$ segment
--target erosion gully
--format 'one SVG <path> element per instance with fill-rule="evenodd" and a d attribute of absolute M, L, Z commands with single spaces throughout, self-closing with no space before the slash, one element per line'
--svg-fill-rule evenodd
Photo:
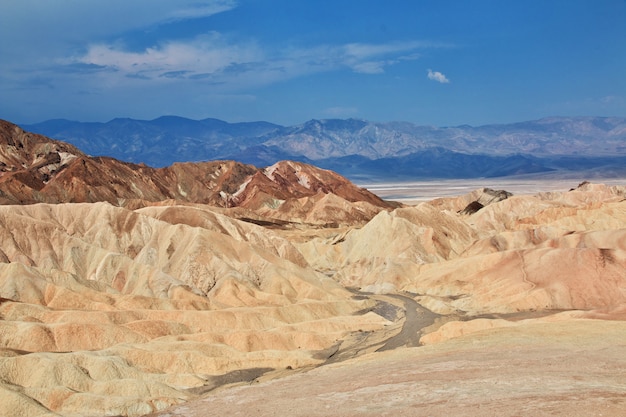
<path fill-rule="evenodd" d="M 432 331 L 446 322 L 453 320 L 467 320 L 475 318 L 501 318 L 513 320 L 549 315 L 555 312 L 524 312 L 509 314 L 484 314 L 479 316 L 447 315 L 440 315 L 429 310 L 418 303 L 414 298 L 416 294 L 403 293 L 385 294 L 374 294 L 351 289 L 355 299 L 368 299 L 376 301 L 375 306 L 358 312 L 355 314 L 365 314 L 372 311 L 394 323 L 383 329 L 375 331 L 361 331 L 350 334 L 333 346 L 316 353 L 316 358 L 323 361 L 319 366 L 323 366 L 351 359 L 369 353 L 387 351 L 407 347 L 420 347 L 420 337 L 427 331 Z M 238 385 L 255 383 L 283 377 L 296 373 L 309 371 L 315 367 L 289 369 L 256 368 L 237 370 L 223 375 L 210 377 L 204 386 L 191 389 L 190 393 L 200 396 L 212 391 L 225 389 Z M 168 415 L 158 412 L 144 417 Z"/>
<path fill-rule="evenodd" d="M 375 306 L 356 313 L 363 314 L 372 311 L 394 323 L 386 328 L 378 331 L 366 331 L 354 332 L 332 346 L 316 353 L 316 358 L 324 361 L 320 366 L 343 361 L 368 353 L 391 350 L 403 347 L 416 347 L 420 345 L 419 340 L 424 329 L 434 324 L 441 316 L 423 307 L 408 295 L 398 294 L 372 294 L 351 289 L 356 299 L 371 299 L 377 302 Z M 279 370 L 268 368 L 254 368 L 233 371 L 223 375 L 210 377 L 204 386 L 191 389 L 190 393 L 197 395 L 202 395 L 215 390 L 258 381 L 277 378 L 298 372 L 306 371 L 313 368 Z"/>

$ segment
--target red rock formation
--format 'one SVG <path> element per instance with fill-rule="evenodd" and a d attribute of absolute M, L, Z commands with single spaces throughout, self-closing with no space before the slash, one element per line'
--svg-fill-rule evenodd
<path fill-rule="evenodd" d="M 196 163 L 178 163 L 168 167 L 156 169 L 140 164 L 125 163 L 109 157 L 89 157 L 71 145 L 38 135 L 25 132 L 16 125 L 0 120 L 0 142 L 3 146 L 0 152 L 0 204 L 28 204 L 40 202 L 52 203 L 105 201 L 117 205 L 123 205 L 129 200 L 143 200 L 149 202 L 169 200 L 207 204 L 224 207 L 242 207 L 255 209 L 264 206 L 276 208 L 277 204 L 286 200 L 313 197 L 320 193 L 336 195 L 349 202 L 365 202 L 380 208 L 388 208 L 392 206 L 368 191 L 357 187 L 345 178 L 335 173 L 302 163 L 283 161 L 263 170 L 233 161 L 216 161 Z"/>

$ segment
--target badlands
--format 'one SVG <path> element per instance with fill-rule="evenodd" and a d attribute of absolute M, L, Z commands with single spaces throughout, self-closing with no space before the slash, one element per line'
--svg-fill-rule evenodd
<path fill-rule="evenodd" d="M 25 132 L 8 122 L 0 122 L 0 398 L 0 416 L 330 416 L 450 416 L 624 416 L 626 408 L 626 186 L 581 183 L 564 190 L 521 195 L 481 188 L 461 196 L 432 199 L 413 205 L 386 202 L 332 173 L 289 161 L 262 170 L 231 162 L 180 164 L 159 170 L 86 155 L 69 145 Z"/>

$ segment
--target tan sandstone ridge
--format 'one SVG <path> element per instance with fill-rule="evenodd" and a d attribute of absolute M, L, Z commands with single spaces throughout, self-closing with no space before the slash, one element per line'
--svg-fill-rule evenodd
<path fill-rule="evenodd" d="M 584 183 L 568 191 L 519 196 L 483 188 L 467 195 L 402 207 L 381 200 L 331 172 L 288 161 L 261 170 L 229 161 L 177 165 L 159 170 L 103 158 L 90 158 L 71 146 L 23 131 L 2 121 L 0 157 L 0 341 L 0 416 L 82 416 L 337 415 L 354 416 L 385 415 L 622 416 L 626 407 L 626 187 Z"/>

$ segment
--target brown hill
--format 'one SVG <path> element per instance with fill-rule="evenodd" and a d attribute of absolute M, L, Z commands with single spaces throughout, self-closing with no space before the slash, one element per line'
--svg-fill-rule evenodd
<path fill-rule="evenodd" d="M 85 155 L 75 147 L 67 143 L 53 140 L 41 135 L 25 132 L 19 127 L 4 120 L 0 120 L 0 154 L 0 173 L 14 172 L 33 169 L 42 175 L 55 173 L 59 167 L 64 166 L 71 160 L 79 156 Z"/>
<path fill-rule="evenodd" d="M 302 163 L 283 161 L 265 169 L 261 169 L 232 161 L 219 161 L 196 163 L 178 163 L 169 167 L 156 169 L 143 165 L 132 164 L 105 157 L 89 157 L 70 145 L 41 136 L 25 132 L 16 125 L 0 120 L 0 144 L 2 148 L 0 155 L 0 203 L 13 204 L 84 202 L 98 202 L 103 201 L 122 206 L 131 201 L 141 200 L 147 203 L 168 200 L 205 204 L 223 207 L 241 207 L 257 210 L 266 208 L 277 209 L 285 202 L 294 199 L 310 198 L 319 199 L 319 195 L 333 194 L 349 203 L 363 202 L 375 207 L 367 210 L 368 215 L 393 206 L 363 188 L 359 188 L 338 174 Z"/>

